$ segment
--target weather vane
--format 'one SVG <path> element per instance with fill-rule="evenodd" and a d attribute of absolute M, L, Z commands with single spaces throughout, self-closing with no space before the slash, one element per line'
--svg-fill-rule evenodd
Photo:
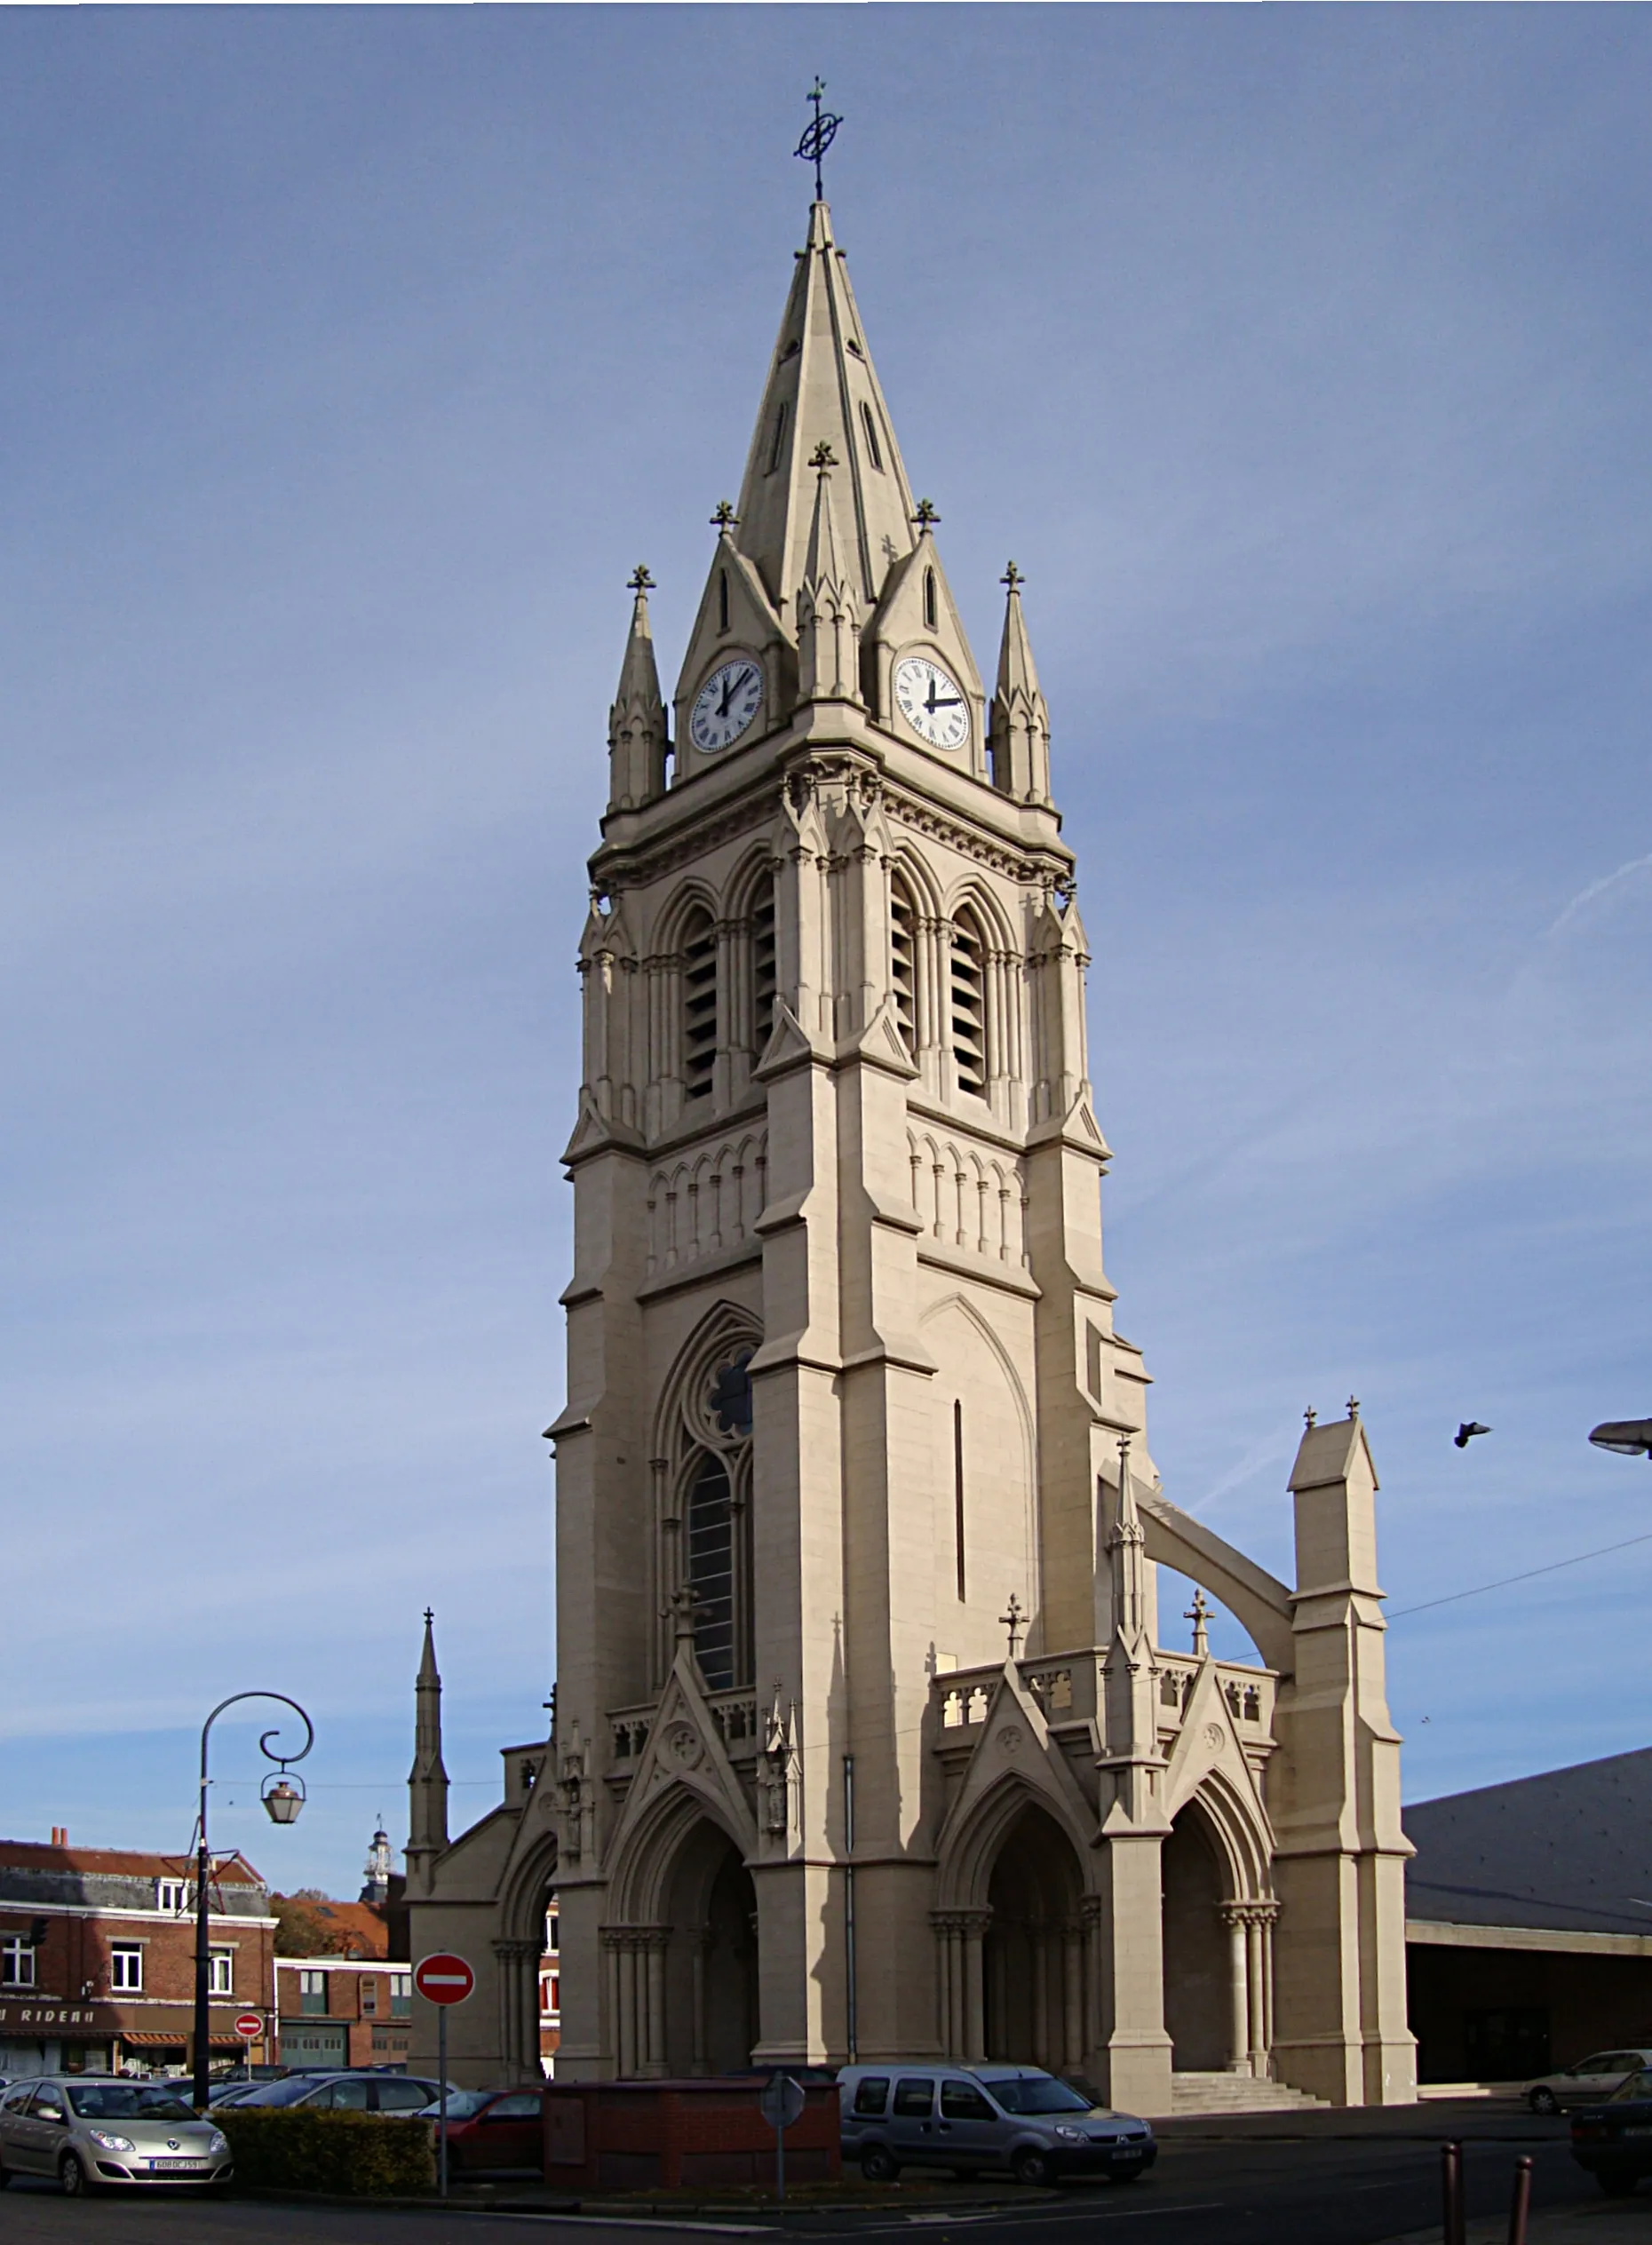
<path fill-rule="evenodd" d="M 814 169 L 814 201 L 824 202 L 822 161 L 832 142 L 843 120 L 841 116 L 822 109 L 826 83 L 817 75 L 807 99 L 814 104 L 814 116 L 805 130 L 795 152 L 798 159 L 813 163 Z"/>

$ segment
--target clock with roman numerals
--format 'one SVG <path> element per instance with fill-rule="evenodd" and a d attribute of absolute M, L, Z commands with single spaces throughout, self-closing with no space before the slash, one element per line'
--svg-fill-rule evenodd
<path fill-rule="evenodd" d="M 695 746 L 703 753 L 715 753 L 728 747 L 751 726 L 763 702 L 763 678 L 759 663 L 746 656 L 721 665 L 706 682 L 695 698 L 690 716 L 689 733 Z"/>
<path fill-rule="evenodd" d="M 894 681 L 896 701 L 909 725 L 927 745 L 952 751 L 964 746 L 969 736 L 968 706 L 961 689 L 942 669 L 926 656 L 908 656 L 896 664 Z"/>

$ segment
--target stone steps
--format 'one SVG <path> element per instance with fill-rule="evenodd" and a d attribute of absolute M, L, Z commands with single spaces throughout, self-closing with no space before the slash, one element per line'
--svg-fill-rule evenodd
<path fill-rule="evenodd" d="M 1323 2100 L 1281 2082 L 1232 2073 L 1181 2071 L 1171 2074 L 1171 2114 L 1276 2112 L 1329 2109 Z"/>

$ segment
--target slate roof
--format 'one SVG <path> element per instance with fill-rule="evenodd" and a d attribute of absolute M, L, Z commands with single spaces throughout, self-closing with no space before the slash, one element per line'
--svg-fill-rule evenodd
<path fill-rule="evenodd" d="M 1644 1749 L 1408 1807 L 1402 1813 L 1404 1829 L 1418 1851 L 1405 1874 L 1408 1920 L 1652 1936 L 1652 1749 Z"/>

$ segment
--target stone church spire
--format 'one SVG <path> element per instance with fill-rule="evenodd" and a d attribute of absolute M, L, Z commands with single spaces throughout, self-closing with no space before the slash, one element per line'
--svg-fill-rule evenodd
<path fill-rule="evenodd" d="M 417 1892 L 427 1892 L 433 1861 L 448 1844 L 448 1778 L 441 1755 L 441 1683 L 433 1646 L 433 1613 L 426 1608 L 422 1655 L 416 1682 L 416 1753 L 409 1776 L 409 1836 L 406 1852 L 409 1886 Z"/>
<path fill-rule="evenodd" d="M 817 445 L 811 464 L 816 476 L 816 492 L 798 607 L 800 700 L 860 700 L 859 649 L 862 613 L 854 582 L 857 574 L 844 551 L 832 497 L 832 469 L 838 464 L 825 440 Z"/>
<path fill-rule="evenodd" d="M 1047 805 L 1050 799 L 1048 712 L 1039 685 L 1023 614 L 1020 588 L 1024 579 L 1012 560 L 1002 581 L 1006 588 L 1006 606 L 997 683 L 990 715 L 989 750 L 994 784 L 1019 803 Z"/>
<path fill-rule="evenodd" d="M 639 565 L 629 582 L 634 596 L 632 615 L 616 699 L 609 717 L 610 788 L 608 811 L 637 809 L 663 793 L 668 748 L 667 727 L 651 633 L 647 595 L 654 582 L 646 567 Z"/>
<path fill-rule="evenodd" d="M 858 595 L 869 608 L 878 599 L 890 567 L 914 548 L 913 498 L 856 308 L 843 253 L 834 245 L 829 206 L 816 201 L 781 325 L 738 501 L 737 549 L 754 566 L 775 607 L 789 623 L 794 616 L 816 500 L 813 463 L 817 446 L 827 443 L 842 471 L 841 488 L 835 495 Z"/>

